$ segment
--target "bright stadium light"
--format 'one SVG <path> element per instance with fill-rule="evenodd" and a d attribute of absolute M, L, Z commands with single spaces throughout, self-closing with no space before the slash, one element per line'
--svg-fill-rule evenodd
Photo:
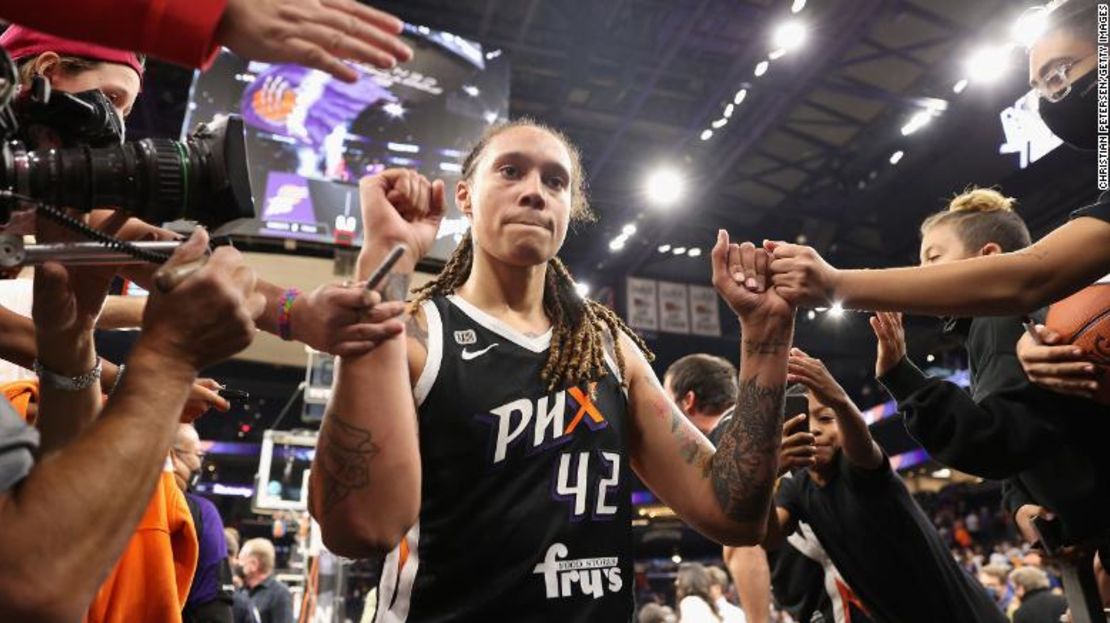
<path fill-rule="evenodd" d="M 1042 7 L 1035 7 L 1024 12 L 1016 21 L 1011 30 L 1012 39 L 1016 42 L 1028 48 L 1035 42 L 1040 35 L 1044 33 L 1048 23 L 1048 12 Z"/>
<path fill-rule="evenodd" d="M 647 198 L 653 203 L 660 206 L 665 206 L 675 203 L 683 194 L 686 186 L 684 176 L 676 169 L 664 166 L 657 169 L 648 176 L 646 183 Z"/>
<path fill-rule="evenodd" d="M 897 165 L 901 160 L 904 156 L 904 151 L 899 150 L 890 155 L 889 161 L 891 165 Z"/>
<path fill-rule="evenodd" d="M 801 21 L 793 19 L 783 23 L 776 28 L 772 36 L 772 49 L 777 50 L 783 50 L 784 53 L 796 50 L 804 44 L 807 38 L 807 28 Z"/>
<path fill-rule="evenodd" d="M 922 110 L 915 113 L 901 129 L 901 134 L 905 137 L 916 132 L 929 123 L 933 119 L 933 115 L 930 111 Z"/>
<path fill-rule="evenodd" d="M 1005 46 L 986 46 L 975 51 L 965 62 L 965 67 L 969 79 L 974 82 L 987 83 L 995 82 L 1003 76 L 1009 64 L 1009 48 Z"/>

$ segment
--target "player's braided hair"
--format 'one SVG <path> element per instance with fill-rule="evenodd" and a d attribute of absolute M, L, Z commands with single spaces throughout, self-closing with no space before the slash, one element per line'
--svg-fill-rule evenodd
<path fill-rule="evenodd" d="M 622 332 L 629 336 L 650 361 L 655 358 L 647 346 L 609 307 L 579 296 L 569 271 L 559 258 L 554 257 L 547 262 L 543 303 L 545 312 L 554 324 L 547 362 L 541 372 L 541 378 L 551 390 L 563 386 L 578 385 L 607 375 L 604 357 L 607 339 L 612 339 L 619 373 L 623 380 L 625 371 L 618 336 Z M 493 126 L 482 137 L 464 160 L 462 174 L 464 180 L 471 180 L 478 160 L 491 139 L 509 129 L 520 127 L 532 127 L 548 132 L 563 143 L 572 160 L 571 183 L 571 219 L 580 221 L 593 219 L 587 200 L 579 153 L 567 137 L 559 131 L 529 119 L 518 120 Z M 473 240 L 468 230 L 438 276 L 417 290 L 414 305 L 437 295 L 444 296 L 454 293 L 469 277 L 473 261 Z"/>

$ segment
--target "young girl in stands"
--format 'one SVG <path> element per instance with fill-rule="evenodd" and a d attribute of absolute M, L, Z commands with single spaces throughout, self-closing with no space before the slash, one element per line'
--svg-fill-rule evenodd
<path fill-rule="evenodd" d="M 900 314 L 881 312 L 870 321 L 880 343 L 875 375 L 898 401 L 910 433 L 941 463 L 984 478 L 1007 479 L 1004 503 L 1028 540 L 1036 540 L 1030 525 L 1033 518 L 1050 510 L 1058 517 L 1064 538 L 1071 543 L 1110 529 L 1110 463 L 1103 448 L 1110 424 L 1094 401 L 1062 396 L 1032 384 L 1025 375 L 1014 349 L 1024 330 L 1021 316 L 986 316 L 949 320 L 946 330 L 966 343 L 971 377 L 971 395 L 953 383 L 926 376 L 907 359 Z M 1030 235 L 1024 221 L 1014 211 L 1015 200 L 993 189 L 971 189 L 953 199 L 947 209 L 929 217 L 921 226 L 920 258 L 922 266 L 944 266 L 974 258 L 1019 252 L 1030 245 Z"/>
<path fill-rule="evenodd" d="M 1103 193 L 1095 203 L 1075 211 L 1070 221 L 1027 248 L 1011 253 L 996 253 L 961 261 L 910 268 L 875 270 L 839 270 L 829 265 L 809 246 L 773 243 L 772 281 L 780 293 L 799 305 L 828 305 L 835 301 L 851 309 L 902 311 L 929 314 L 987 315 L 1029 312 L 1070 295 L 1110 272 L 1110 193 Z M 1039 112 L 1048 127 L 1071 146 L 1094 154 L 1097 123 L 1095 2 L 1091 0 L 1067 0 L 1046 14 L 1046 28 L 1029 49 L 1029 81 L 1041 95 Z"/>

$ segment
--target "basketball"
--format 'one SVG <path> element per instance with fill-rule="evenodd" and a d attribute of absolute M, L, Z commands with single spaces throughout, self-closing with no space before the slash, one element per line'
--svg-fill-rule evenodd
<path fill-rule="evenodd" d="M 1050 306 L 1045 323 L 1047 327 L 1060 334 L 1065 342 L 1082 348 L 1087 358 L 1096 364 L 1100 389 L 1094 399 L 1101 404 L 1110 404 L 1110 283 L 1101 282 L 1082 290 Z"/>

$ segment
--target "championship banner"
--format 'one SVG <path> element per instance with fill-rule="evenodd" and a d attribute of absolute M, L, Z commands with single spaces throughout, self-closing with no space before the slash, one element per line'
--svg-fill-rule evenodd
<path fill-rule="evenodd" d="M 721 333 L 718 299 L 716 291 L 712 287 L 689 285 L 689 296 L 691 312 L 691 333 L 695 335 L 719 337 Z"/>
<path fill-rule="evenodd" d="M 627 320 L 630 327 L 638 329 L 657 331 L 659 327 L 656 282 L 653 280 L 630 277 L 627 280 Z"/>
<path fill-rule="evenodd" d="M 689 303 L 686 284 L 660 281 L 658 285 L 658 293 L 660 317 L 660 330 L 672 333 L 685 334 L 690 334 Z"/>

